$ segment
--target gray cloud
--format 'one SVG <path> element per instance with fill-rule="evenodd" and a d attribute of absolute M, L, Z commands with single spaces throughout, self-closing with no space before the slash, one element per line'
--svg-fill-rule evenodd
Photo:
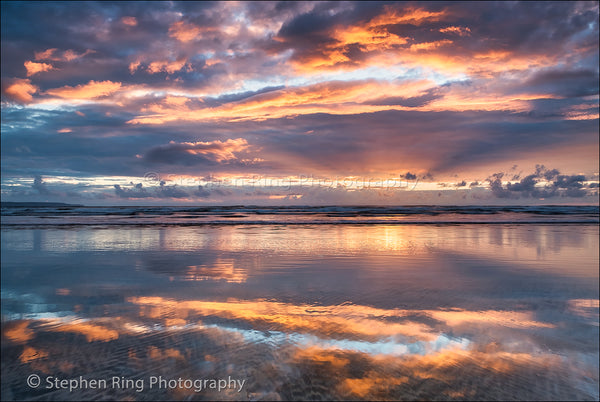
<path fill-rule="evenodd" d="M 516 183 L 508 183 L 503 186 L 502 179 L 505 173 L 496 173 L 487 179 L 491 190 L 494 196 L 501 198 L 515 199 L 522 198 L 550 198 L 558 196 L 580 198 L 588 194 L 583 183 L 587 178 L 583 175 L 561 175 L 557 169 L 548 169 L 541 165 L 537 165 L 535 172 L 525 177 Z M 588 189 L 595 188 L 595 186 L 589 185 Z M 542 184 L 543 180 L 548 183 Z"/>
<path fill-rule="evenodd" d="M 32 188 L 37 191 L 40 195 L 51 195 L 52 193 L 47 187 L 41 176 L 37 175 L 34 179 L 34 181 L 32 185 Z"/>
<path fill-rule="evenodd" d="M 144 188 L 142 183 L 135 184 L 132 182 L 129 184 L 133 187 L 129 188 L 125 188 L 118 184 L 114 185 L 115 193 L 118 197 L 123 198 L 147 198 L 153 196 L 148 192 L 146 188 Z"/>
<path fill-rule="evenodd" d="M 175 185 L 168 186 L 164 181 L 160 181 L 160 186 L 156 190 L 156 197 L 161 198 L 185 198 L 189 196 L 189 194 L 180 188 Z"/>

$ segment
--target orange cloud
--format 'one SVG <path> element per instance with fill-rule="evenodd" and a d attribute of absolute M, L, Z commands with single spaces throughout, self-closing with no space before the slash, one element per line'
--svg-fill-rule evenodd
<path fill-rule="evenodd" d="M 96 51 L 89 49 L 82 53 L 78 53 L 75 51 L 70 49 L 65 51 L 60 54 L 57 53 L 58 48 L 51 48 L 44 51 L 34 53 L 35 59 L 36 60 L 64 61 L 71 61 L 76 59 L 81 58 Z"/>
<path fill-rule="evenodd" d="M 203 30 L 199 27 L 195 25 L 190 23 L 186 23 L 182 21 L 178 21 L 171 25 L 169 29 L 169 36 L 174 38 L 184 43 L 192 41 L 199 37 Z"/>
<path fill-rule="evenodd" d="M 427 21 L 438 21 L 447 14 L 445 11 L 434 12 L 416 8 L 410 8 L 402 11 L 395 9 L 391 6 L 385 6 L 385 12 L 371 20 L 370 25 L 374 26 L 391 25 L 403 23 L 408 23 L 414 25 L 419 25 Z"/>
<path fill-rule="evenodd" d="M 448 27 L 439 29 L 439 32 L 443 33 L 447 33 L 456 34 L 460 36 L 466 36 L 470 35 L 471 31 L 470 28 L 466 27 L 450 26 Z"/>
<path fill-rule="evenodd" d="M 172 74 L 182 69 L 186 66 L 187 59 L 183 58 L 175 61 L 171 61 L 165 60 L 151 62 L 148 66 L 147 71 L 152 74 L 163 72 L 167 72 L 168 74 Z M 134 71 L 139 65 L 139 61 L 137 66 L 134 64 L 130 65 L 130 72 L 133 67 Z"/>
<path fill-rule="evenodd" d="M 396 81 L 363 80 L 361 81 L 332 81 L 301 87 L 290 87 L 257 95 L 235 102 L 228 103 L 215 107 L 209 107 L 202 103 L 202 99 L 179 96 L 168 96 L 158 103 L 154 103 L 140 109 L 140 114 L 127 123 L 132 124 L 162 124 L 174 121 L 241 121 L 248 120 L 261 121 L 269 119 L 318 113 L 341 115 L 365 113 L 389 110 L 436 111 L 492 111 L 496 110 L 524 112 L 530 110 L 532 100 L 541 99 L 560 98 L 556 95 L 544 93 L 528 93 L 502 94 L 489 84 L 463 86 L 459 85 L 440 87 L 428 80 Z M 409 53 L 414 56 L 413 60 L 427 58 L 427 50 Z M 573 118 L 593 118 L 591 110 L 584 113 L 573 113 Z M 433 55 L 429 60 L 432 64 L 445 62 L 437 56 Z M 465 67 L 452 61 L 450 66 L 456 66 L 457 70 Z M 411 64 L 411 58 L 405 58 Z M 196 102 L 187 102 L 193 98 Z"/>
<path fill-rule="evenodd" d="M 39 88 L 31 83 L 30 79 L 14 79 L 10 85 L 4 90 L 5 94 L 11 98 L 19 102 L 26 103 L 32 102 L 33 98 L 33 94 L 37 92 Z"/>
<path fill-rule="evenodd" d="M 525 54 L 503 49 L 489 49 L 482 50 L 467 47 L 450 39 L 422 42 L 416 37 L 405 37 L 391 27 L 396 24 L 407 24 L 418 26 L 426 22 L 443 21 L 449 14 L 445 11 L 432 12 L 420 9 L 398 10 L 388 6 L 382 14 L 363 24 L 348 26 L 335 26 L 329 31 L 330 40 L 306 49 L 297 49 L 291 61 L 297 72 L 305 74 L 321 74 L 323 70 L 349 71 L 372 66 L 394 66 L 401 63 L 404 67 L 432 69 L 446 75 L 475 75 L 485 78 L 495 78 L 499 72 L 527 70 L 555 65 L 557 55 L 547 54 Z M 449 25 L 442 28 L 435 28 L 438 32 L 457 37 L 471 36 L 471 28 L 464 26 Z M 285 41 L 284 37 L 275 40 Z"/>
<path fill-rule="evenodd" d="M 243 138 L 236 139 L 229 139 L 223 142 L 218 140 L 207 142 L 183 142 L 182 145 L 190 147 L 186 151 L 191 154 L 196 155 L 204 155 L 209 156 L 218 162 L 220 162 L 237 159 L 234 153 L 237 152 L 242 151 L 248 148 L 248 142 Z"/>
<path fill-rule="evenodd" d="M 185 105 L 180 100 L 180 104 L 174 105 L 165 100 L 158 104 L 153 104 L 141 110 L 145 114 L 129 121 L 130 124 L 160 124 L 171 121 L 180 120 L 196 121 L 223 120 L 235 121 L 240 120 L 261 120 L 296 115 L 319 113 L 347 114 L 362 113 L 393 109 L 403 109 L 397 106 L 363 104 L 381 97 L 382 92 L 392 96 L 415 96 L 432 87 L 433 83 L 423 80 L 394 83 L 372 80 L 354 82 L 346 82 L 342 81 L 321 83 L 305 87 L 293 87 L 254 96 L 239 102 L 232 103 L 213 108 L 198 108 Z"/>
<path fill-rule="evenodd" d="M 125 16 L 121 18 L 121 22 L 126 25 L 131 26 L 137 26 L 137 20 L 135 17 L 131 16 Z"/>
<path fill-rule="evenodd" d="M 107 96 L 119 90 L 122 85 L 120 82 L 105 81 L 99 82 L 91 80 L 88 84 L 75 86 L 77 87 L 66 86 L 59 88 L 47 90 L 45 93 L 50 95 L 68 99 L 92 99 Z"/>
<path fill-rule="evenodd" d="M 27 75 L 28 77 L 41 72 L 48 71 L 49 71 L 55 68 L 51 64 L 43 63 L 38 63 L 30 61 L 25 61 L 24 65 L 27 71 Z"/>
<path fill-rule="evenodd" d="M 167 95 L 164 100 L 164 103 L 169 105 L 176 106 L 182 106 L 186 104 L 189 100 L 189 98 L 182 96 L 177 96 Z"/>
<path fill-rule="evenodd" d="M 391 33 L 385 27 L 374 25 L 369 25 L 365 27 L 348 27 L 336 30 L 333 35 L 339 44 L 335 46 L 344 46 L 352 44 L 358 44 L 368 51 L 383 50 L 391 48 L 397 45 L 403 45 L 407 43 L 407 39 Z"/>
<path fill-rule="evenodd" d="M 358 45 L 362 52 L 377 53 L 400 50 L 402 46 L 408 43 L 409 38 L 400 36 L 389 31 L 389 26 L 400 23 L 418 25 L 426 21 L 437 21 L 444 16 L 446 12 L 432 12 L 420 9 L 397 10 L 387 5 L 384 13 L 361 25 L 355 26 L 339 26 L 334 29 L 331 35 L 336 42 L 315 49 L 316 51 L 295 61 L 295 65 L 298 70 L 305 72 L 317 72 L 322 68 L 345 68 L 349 65 L 354 67 L 365 64 L 375 64 L 372 58 L 362 61 L 352 60 L 347 54 L 350 45 Z"/>
<path fill-rule="evenodd" d="M 446 39 L 442 40 L 433 42 L 427 42 L 412 44 L 409 49 L 409 50 L 413 51 L 424 50 L 430 50 L 435 49 L 441 46 L 448 45 L 454 43 L 450 40 Z"/>

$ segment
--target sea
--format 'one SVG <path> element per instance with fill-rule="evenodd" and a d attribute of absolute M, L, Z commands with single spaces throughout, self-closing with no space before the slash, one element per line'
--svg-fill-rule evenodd
<path fill-rule="evenodd" d="M 1 203 L 1 400 L 595 400 L 599 400 L 599 206 L 280 206 L 89 206 L 35 203 Z"/>

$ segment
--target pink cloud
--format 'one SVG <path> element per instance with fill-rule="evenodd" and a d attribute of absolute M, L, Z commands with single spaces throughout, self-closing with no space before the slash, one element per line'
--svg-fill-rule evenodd
<path fill-rule="evenodd" d="M 54 52 L 58 49 L 54 48 L 50 48 L 46 50 L 41 52 L 36 52 L 34 53 L 35 57 L 35 60 L 52 60 L 54 56 Z"/>
<path fill-rule="evenodd" d="M 66 50 L 62 53 L 58 52 L 56 48 L 51 48 L 44 51 L 34 53 L 35 57 L 35 60 L 65 61 L 72 61 L 80 58 L 96 52 L 94 50 L 88 49 L 82 53 L 78 53 L 71 49 Z"/>
<path fill-rule="evenodd" d="M 31 61 L 27 61 L 23 64 L 27 70 L 27 75 L 28 77 L 41 72 L 53 70 L 54 68 L 51 64 L 45 63 L 38 63 Z"/>
<path fill-rule="evenodd" d="M 202 32 L 201 28 L 195 25 L 190 23 L 186 23 L 182 21 L 178 21 L 171 25 L 169 29 L 169 36 L 170 36 L 182 42 L 189 42 L 194 40 L 199 37 Z"/>
<path fill-rule="evenodd" d="M 131 26 L 137 26 L 137 20 L 135 17 L 131 16 L 126 16 L 121 18 L 121 22 L 126 25 Z"/>

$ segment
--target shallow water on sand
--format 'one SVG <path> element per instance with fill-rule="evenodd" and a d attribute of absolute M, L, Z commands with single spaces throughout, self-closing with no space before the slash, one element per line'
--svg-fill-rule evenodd
<path fill-rule="evenodd" d="M 2 399 L 78 400 L 83 399 L 232 399 L 237 400 L 404 399 L 527 399 L 599 399 L 599 349 L 598 226 L 581 224 L 411 225 L 243 225 L 189 226 L 3 227 L 2 232 Z"/>

